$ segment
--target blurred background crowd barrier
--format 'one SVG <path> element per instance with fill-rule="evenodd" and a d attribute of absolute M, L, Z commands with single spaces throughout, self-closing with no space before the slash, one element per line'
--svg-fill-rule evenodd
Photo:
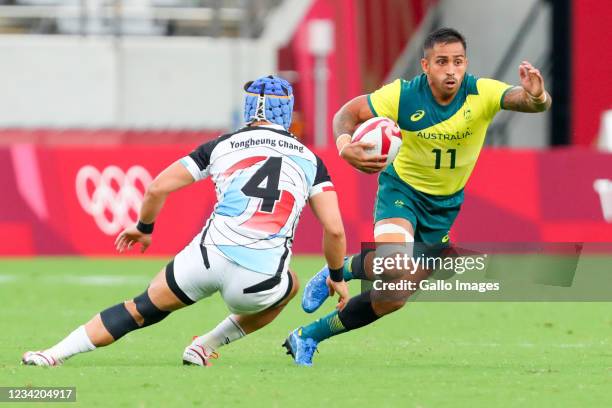
<path fill-rule="evenodd" d="M 501 1 L 465 0 L 75 0 L 0 0 L 0 125 L 1 185 L 6 197 L 0 205 L 0 251 L 4 254 L 112 254 L 112 236 L 125 221 L 134 218 L 145 183 L 171 162 L 207 140 L 241 126 L 243 82 L 275 72 L 294 83 L 296 102 L 292 132 L 326 160 L 339 189 L 348 236 L 370 240 L 376 178 L 357 173 L 336 157 L 330 122 L 336 110 L 352 97 L 369 92 L 398 77 L 410 78 L 418 73 L 422 41 L 427 32 L 442 26 L 454 26 L 467 36 L 470 73 L 518 84 L 518 63 L 527 59 L 541 69 L 554 100 L 552 111 L 538 116 L 501 111 L 489 130 L 487 145 L 466 191 L 466 202 L 452 235 L 459 240 L 545 240 L 603 241 L 612 239 L 612 149 L 612 48 L 605 45 L 612 6 L 608 0 L 527 0 Z M 215 203 L 211 185 L 202 185 L 177 194 L 161 217 L 153 253 L 168 254 L 180 249 L 200 227 Z M 320 243 L 314 222 L 302 222 L 295 245 L 296 252 L 319 252 Z"/>
<path fill-rule="evenodd" d="M 126 226 L 135 222 L 145 185 L 167 165 L 188 152 L 184 145 L 137 145 L 97 148 L 93 156 L 91 147 L 23 146 L 0 148 L 0 161 L 3 198 L 0 202 L 0 254 L 31 255 L 56 254 L 112 255 L 115 236 Z M 456 242 L 609 242 L 612 217 L 612 162 L 610 155 L 585 149 L 573 148 L 551 151 L 515 150 L 500 148 L 483 151 L 466 193 L 466 200 L 450 237 Z M 158 222 L 150 254 L 167 255 L 182 249 L 202 227 L 217 200 L 211 183 L 203 182 L 177 192 L 170 197 Z M 377 185 L 376 176 L 365 176 L 353 170 L 328 148 L 317 152 L 327 165 L 337 189 L 351 252 L 359 251 L 360 242 L 372 242 L 372 214 Z M 318 253 L 321 249 L 321 233 L 319 225 L 309 209 L 305 209 L 297 231 L 294 249 L 295 253 Z"/>

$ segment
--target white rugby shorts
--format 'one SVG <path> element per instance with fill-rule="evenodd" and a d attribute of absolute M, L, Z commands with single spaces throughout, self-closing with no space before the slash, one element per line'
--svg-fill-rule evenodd
<path fill-rule="evenodd" d="M 241 266 L 227 258 L 214 246 L 201 246 L 201 232 L 169 263 L 166 269 L 166 277 L 169 287 L 184 304 L 193 304 L 199 300 L 210 296 L 218 291 L 221 295 L 230 311 L 236 314 L 252 314 L 276 305 L 287 297 L 293 285 L 292 279 L 287 269 L 279 275 L 273 276 L 252 271 Z"/>

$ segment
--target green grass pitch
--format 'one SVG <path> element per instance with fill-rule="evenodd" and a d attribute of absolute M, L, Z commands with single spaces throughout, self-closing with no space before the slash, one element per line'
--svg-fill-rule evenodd
<path fill-rule="evenodd" d="M 219 350 L 222 357 L 210 368 L 181 366 L 181 352 L 193 335 L 205 333 L 228 314 L 218 294 L 172 315 L 160 324 L 130 334 L 115 345 L 70 359 L 63 368 L 24 367 L 19 364 L 23 351 L 50 346 L 100 310 L 142 292 L 150 278 L 166 264 L 164 259 L 145 259 L 40 258 L 16 260 L 0 259 L 0 386 L 77 386 L 77 403 L 55 404 L 51 406 L 146 407 L 226 407 L 230 406 L 265 407 L 373 406 L 377 407 L 603 407 L 612 404 L 612 310 L 609 303 L 442 303 L 416 302 L 366 328 L 339 336 L 321 344 L 313 368 L 296 367 L 280 346 L 289 331 L 332 309 L 332 301 L 313 316 L 302 312 L 298 295 L 275 322 L 261 331 Z M 318 257 L 295 257 L 293 264 L 303 283 L 324 262 Z M 353 282 L 352 291 L 360 286 Z"/>

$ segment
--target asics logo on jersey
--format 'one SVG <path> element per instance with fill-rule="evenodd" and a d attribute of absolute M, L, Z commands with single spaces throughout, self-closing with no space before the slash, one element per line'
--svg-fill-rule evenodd
<path fill-rule="evenodd" d="M 75 184 L 77 198 L 84 211 L 93 217 L 96 224 L 105 235 L 115 235 L 124 228 L 133 224 L 137 221 L 138 213 L 143 200 L 145 188 L 152 182 L 152 177 L 146 169 L 140 166 L 132 166 L 125 173 L 118 167 L 113 165 L 105 168 L 100 172 L 96 167 L 87 164 L 79 170 L 76 176 Z"/>
<path fill-rule="evenodd" d="M 417 110 L 415 113 L 410 116 L 410 120 L 414 122 L 416 122 L 422 119 L 425 115 L 425 111 L 423 110 Z"/>

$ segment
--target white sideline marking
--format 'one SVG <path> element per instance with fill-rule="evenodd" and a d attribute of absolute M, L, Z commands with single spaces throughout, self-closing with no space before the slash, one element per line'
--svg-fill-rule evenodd
<path fill-rule="evenodd" d="M 144 277 L 130 276 L 97 275 L 88 275 L 86 276 L 68 276 L 66 280 L 67 283 L 71 283 L 83 285 L 98 286 L 116 286 L 130 284 L 145 284 L 150 280 Z"/>
<path fill-rule="evenodd" d="M 463 347 L 477 347 L 475 348 L 484 347 L 521 347 L 525 348 L 540 347 L 546 347 L 569 348 L 583 348 L 600 346 L 607 345 L 603 343 L 599 344 L 593 343 L 589 344 L 583 343 L 562 343 L 554 344 L 556 343 L 540 344 L 528 343 L 526 342 L 514 344 L 490 343 L 481 343 L 459 342 L 454 342 L 453 345 Z"/>
<path fill-rule="evenodd" d="M 16 276 L 12 275 L 6 275 L 2 274 L 4 275 L 0 275 L 0 283 L 12 282 L 13 281 L 17 280 Z"/>
<path fill-rule="evenodd" d="M 133 285 L 140 285 L 147 284 L 153 277 L 137 276 L 94 275 L 50 275 L 48 276 L 41 276 L 34 279 L 28 279 L 34 284 L 42 282 L 51 283 L 72 284 L 90 286 L 110 286 Z M 24 280 L 27 278 L 18 274 L 0 274 L 0 283 L 4 283 Z"/>

